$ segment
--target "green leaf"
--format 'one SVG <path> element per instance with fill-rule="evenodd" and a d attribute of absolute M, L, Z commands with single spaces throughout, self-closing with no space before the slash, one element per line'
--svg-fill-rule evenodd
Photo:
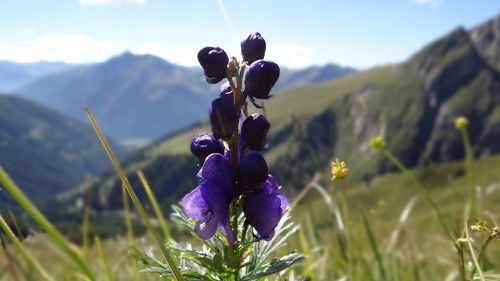
<path fill-rule="evenodd" d="M 240 281 L 245 281 L 258 279 L 263 277 L 277 273 L 282 271 L 286 269 L 292 265 L 304 259 L 306 257 L 293 253 L 278 259 L 274 259 L 269 263 L 255 270 L 256 273 L 245 276 Z"/>

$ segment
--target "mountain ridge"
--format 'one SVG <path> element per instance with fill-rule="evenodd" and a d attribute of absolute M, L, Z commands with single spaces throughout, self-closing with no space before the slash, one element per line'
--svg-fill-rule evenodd
<path fill-rule="evenodd" d="M 58 110 L 80 121 L 86 121 L 84 116 L 81 112 L 81 108 L 88 107 L 92 109 L 104 130 L 112 136 L 120 140 L 135 139 L 154 139 L 192 124 L 204 118 L 208 109 L 208 104 L 214 97 L 218 87 L 204 82 L 201 68 L 186 67 L 174 64 L 153 55 L 136 55 L 129 52 L 125 52 L 104 62 L 71 70 L 67 72 L 48 76 L 37 81 L 20 90 L 21 95 Z M 294 85 L 312 83 L 308 80 L 318 80 L 336 77 L 352 73 L 354 69 L 337 67 L 333 64 L 322 67 L 314 67 L 299 71 L 310 74 L 307 79 L 296 79 L 292 70 L 284 70 L 282 87 L 286 87 L 287 83 Z"/>
<path fill-rule="evenodd" d="M 266 103 L 266 111 L 272 124 L 268 141 L 270 149 L 264 154 L 273 175 L 290 193 L 301 188 L 316 171 L 326 171 L 330 160 L 337 157 L 349 164 L 351 180 L 369 181 L 377 174 L 394 171 L 395 167 L 370 147 L 370 138 L 379 135 L 386 139 L 388 148 L 409 168 L 434 162 L 445 162 L 463 158 L 463 149 L 459 132 L 454 128 L 453 118 L 464 115 L 471 121 L 468 130 L 475 157 L 483 157 L 500 152 L 500 125 L 500 76 L 498 70 L 485 60 L 481 47 L 471 37 L 475 29 L 467 30 L 458 28 L 428 44 L 404 62 L 378 67 L 341 78 L 310 85 L 293 87 L 278 93 Z M 140 185 L 134 173 L 138 169 L 147 171 L 146 176 L 158 193 L 164 208 L 176 201 L 196 184 L 196 159 L 189 154 L 189 142 L 194 133 L 210 131 L 206 122 L 140 150 L 123 164 L 132 182 Z M 81 189 L 117 195 L 121 187 L 119 180 L 110 172 Z M 107 196 L 96 208 L 110 210 L 119 205 L 115 196 Z M 166 170 L 179 172 L 176 178 L 163 176 Z M 65 203 L 71 205 L 72 199 L 67 197 Z M 500 34 L 495 31 L 483 34 Z"/>

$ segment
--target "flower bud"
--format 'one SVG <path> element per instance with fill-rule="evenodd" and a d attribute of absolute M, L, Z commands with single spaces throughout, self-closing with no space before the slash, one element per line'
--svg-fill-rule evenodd
<path fill-rule="evenodd" d="M 215 84 L 219 82 L 226 77 L 226 70 L 229 59 L 225 51 L 218 47 L 205 47 L 198 52 L 198 60 L 201 66 L 203 67 L 206 81 L 211 84 Z"/>
<path fill-rule="evenodd" d="M 454 123 L 455 127 L 459 130 L 466 130 L 467 126 L 468 128 L 469 123 L 468 119 L 466 117 L 460 116 L 462 117 L 456 117 L 458 118 L 454 119 Z"/>
<path fill-rule="evenodd" d="M 220 139 L 227 141 L 231 138 L 233 134 L 235 129 L 235 125 L 239 117 L 233 105 L 233 100 L 232 95 L 225 95 L 212 101 L 209 117 L 211 124 L 213 134 L 215 138 Z"/>
<path fill-rule="evenodd" d="M 250 65 L 245 77 L 245 93 L 250 96 L 254 98 L 264 99 L 268 99 L 270 94 L 271 89 L 275 84 L 279 78 L 280 72 L 279 66 L 275 63 L 271 61 L 262 59 L 256 61 Z"/>
<path fill-rule="evenodd" d="M 243 192 L 247 193 L 255 190 L 264 182 L 265 182 L 268 176 L 268 167 L 266 162 L 264 158 L 258 153 L 252 153 L 242 159 L 238 164 L 238 174 L 237 172 L 239 186 Z"/>
<path fill-rule="evenodd" d="M 236 58 L 232 56 L 227 66 L 227 77 L 231 78 L 234 77 L 238 76 L 239 64 Z"/>
<path fill-rule="evenodd" d="M 253 150 L 260 150 L 264 149 L 265 144 L 265 140 L 267 133 L 270 128 L 270 122 L 266 119 L 264 115 L 256 113 L 258 114 L 253 114 L 246 118 L 241 127 L 241 136 L 243 140 L 245 148 L 246 146 Z"/>
<path fill-rule="evenodd" d="M 263 59 L 265 54 L 266 48 L 266 43 L 264 39 L 260 33 L 256 32 L 250 34 L 246 37 L 242 39 L 240 46 L 241 46 L 241 52 L 243 57 L 243 61 L 245 61 L 249 64 L 259 59 Z"/>
<path fill-rule="evenodd" d="M 193 155 L 198 156 L 200 166 L 203 164 L 208 155 L 213 153 L 217 153 L 224 154 L 224 145 L 220 141 L 216 139 L 210 134 L 205 133 L 201 133 L 194 136 L 191 142 L 190 149 Z"/>
<path fill-rule="evenodd" d="M 370 144 L 374 149 L 380 150 L 384 148 L 385 148 L 386 144 L 385 140 L 381 136 L 377 136 L 372 138 L 371 137 Z"/>

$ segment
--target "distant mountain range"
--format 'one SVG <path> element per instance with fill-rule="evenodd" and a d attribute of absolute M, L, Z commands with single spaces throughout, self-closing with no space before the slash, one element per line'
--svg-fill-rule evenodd
<path fill-rule="evenodd" d="M 302 187 L 310 178 L 315 171 L 327 171 L 330 162 L 335 156 L 345 161 L 349 167 L 351 180 L 369 180 L 375 175 L 396 169 L 368 145 L 371 137 L 380 135 L 386 139 L 389 148 L 406 166 L 413 167 L 431 162 L 443 162 L 463 158 L 462 141 L 452 122 L 456 116 L 465 116 L 470 120 L 469 133 L 475 157 L 483 157 L 500 152 L 500 37 L 500 15 L 471 30 L 458 28 L 426 46 L 406 61 L 401 63 L 379 67 L 340 78 L 316 84 L 296 87 L 282 91 L 266 103 L 266 111 L 272 123 L 268 140 L 270 148 L 265 155 L 272 172 L 278 180 L 288 191 Z M 196 160 L 189 152 L 189 141 L 195 133 L 209 131 L 208 124 L 205 123 L 160 140 L 130 156 L 124 163 L 131 182 L 136 186 L 141 186 L 134 172 L 138 169 L 143 170 L 165 209 L 173 202 L 177 201 L 196 184 Z M 121 182 L 111 171 L 93 181 L 82 185 L 79 193 L 59 198 L 59 211 L 68 210 L 83 193 L 90 190 L 99 195 L 100 200 L 93 203 L 95 210 L 117 210 L 121 208 L 120 198 Z"/>
<path fill-rule="evenodd" d="M 46 76 L 19 90 L 21 95 L 57 110 L 77 120 L 86 121 L 82 109 L 85 105 L 92 109 L 105 132 L 116 139 L 133 143 L 133 141 L 150 140 L 183 128 L 205 118 L 209 102 L 216 97 L 218 88 L 204 82 L 201 67 L 191 68 L 173 64 L 155 56 L 124 53 L 105 62 L 76 68 Z M 321 67 L 312 67 L 300 70 L 283 69 L 282 78 L 277 87 L 282 89 L 297 85 L 303 85 L 331 79 L 353 73 L 355 69 L 342 67 L 332 64 Z"/>
<path fill-rule="evenodd" d="M 7 93 L 11 93 L 44 76 L 67 70 L 77 66 L 78 65 L 59 62 L 45 62 L 45 61 L 30 63 L 20 63 L 0 60 L 0 92 Z"/>
<path fill-rule="evenodd" d="M 88 125 L 84 125 L 55 111 L 18 96 L 6 95 L 0 95 L 0 164 L 10 175 L 29 197 L 38 203 L 42 202 L 58 193 L 62 192 L 103 171 L 106 167 L 110 166 L 105 154 L 94 132 Z M 11 206 L 12 201 L 0 184 L 0 212 Z M 124 150 L 117 144 L 113 142 L 113 146 L 120 157 L 124 156 Z"/>

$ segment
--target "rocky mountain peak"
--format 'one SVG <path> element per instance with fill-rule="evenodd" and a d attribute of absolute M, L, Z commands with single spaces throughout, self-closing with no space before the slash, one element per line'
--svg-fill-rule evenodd
<path fill-rule="evenodd" d="M 500 70 L 500 14 L 488 21 L 474 28 L 470 31 L 470 35 L 473 42 L 478 51 L 489 64 L 498 70 Z"/>

